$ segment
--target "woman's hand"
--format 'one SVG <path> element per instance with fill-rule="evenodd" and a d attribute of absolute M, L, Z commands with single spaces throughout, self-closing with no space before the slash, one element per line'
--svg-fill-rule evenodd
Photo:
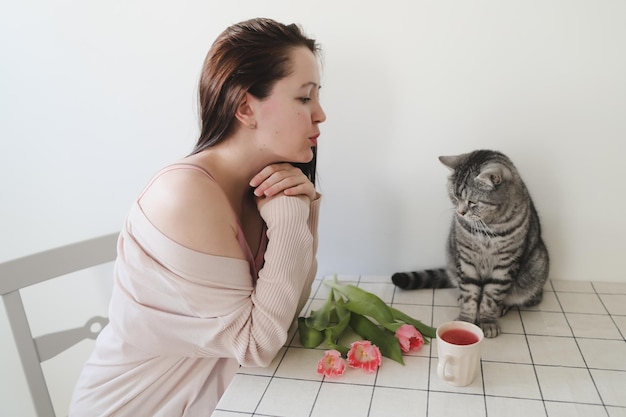
<path fill-rule="evenodd" d="M 254 193 L 256 197 L 271 197 L 283 193 L 288 196 L 307 196 L 311 201 L 315 199 L 317 195 L 315 188 L 311 181 L 303 174 L 301 170 L 288 163 L 277 163 L 268 165 L 251 179 L 249 185 L 255 188 Z"/>

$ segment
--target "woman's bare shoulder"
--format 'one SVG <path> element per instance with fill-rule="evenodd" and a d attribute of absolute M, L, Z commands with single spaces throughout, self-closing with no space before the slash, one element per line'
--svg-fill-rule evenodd
<path fill-rule="evenodd" d="M 225 195 L 217 183 L 205 173 L 192 169 L 174 169 L 159 174 L 144 192 L 138 202 L 144 213 L 154 226 L 171 239 L 190 249 L 207 254 L 245 259 L 237 238 L 238 224 L 234 213 Z"/>

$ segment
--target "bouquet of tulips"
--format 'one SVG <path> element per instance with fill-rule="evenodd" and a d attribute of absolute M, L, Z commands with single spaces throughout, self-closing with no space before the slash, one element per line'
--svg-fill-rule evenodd
<path fill-rule="evenodd" d="M 298 317 L 298 326 L 301 342 L 304 347 L 315 348 L 325 341 L 329 349 L 318 365 L 318 372 L 327 375 L 337 375 L 343 373 L 344 364 L 341 357 L 347 357 L 350 366 L 373 371 L 379 366 L 381 355 L 403 364 L 402 353 L 418 349 L 435 336 L 435 329 L 388 305 L 377 296 L 353 285 L 340 285 L 335 276 L 333 281 L 324 281 L 330 288 L 329 296 L 322 308 L 313 312 L 307 317 Z M 340 345 L 340 338 L 348 327 L 365 340 L 352 343 L 350 348 Z"/>

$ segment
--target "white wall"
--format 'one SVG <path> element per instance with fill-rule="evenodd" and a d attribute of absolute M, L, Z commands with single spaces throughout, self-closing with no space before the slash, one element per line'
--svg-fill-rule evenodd
<path fill-rule="evenodd" d="M 2 1 L 0 17 L 0 192 L 0 261 L 118 230 L 133 198 L 157 169 L 190 151 L 197 131 L 195 86 L 204 56 L 215 36 L 229 24 L 254 16 L 269 16 L 285 22 L 298 22 L 324 46 L 323 101 L 329 120 L 321 127 L 319 172 L 324 201 L 321 216 L 319 258 L 320 274 L 345 273 L 388 274 L 400 270 L 442 265 L 443 245 L 452 211 L 445 194 L 446 169 L 438 163 L 436 156 L 492 147 L 508 154 L 520 169 L 539 209 L 552 259 L 552 279 L 626 281 L 619 263 L 626 252 L 622 158 L 625 151 L 626 123 L 626 3 L 620 0 L 401 1 L 377 2 L 319 0 L 307 3 L 285 0 L 221 2 L 199 1 L 169 2 L 144 0 L 95 2 L 64 0 Z M 20 378 L 2 371 L 0 397 L 1 415 L 29 415 L 31 406 L 5 388 Z M 3 338 L 1 368 L 19 372 L 10 340 Z M 2 314 L 0 333 L 9 334 Z"/>

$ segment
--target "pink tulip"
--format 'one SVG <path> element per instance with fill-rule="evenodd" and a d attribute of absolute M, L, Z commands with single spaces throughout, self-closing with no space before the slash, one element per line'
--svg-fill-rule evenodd
<path fill-rule="evenodd" d="M 343 374 L 345 370 L 345 363 L 341 356 L 340 352 L 336 350 L 327 350 L 323 358 L 319 360 L 317 368 L 317 373 L 327 376 L 338 376 Z"/>
<path fill-rule="evenodd" d="M 379 348 L 375 345 L 371 344 L 371 341 L 364 340 L 353 342 L 347 356 L 349 365 L 354 368 L 361 368 L 368 372 L 375 372 L 380 365 L 382 358 Z"/>
<path fill-rule="evenodd" d="M 398 338 L 400 345 L 402 351 L 406 353 L 413 350 L 419 350 L 424 343 L 424 340 L 422 335 L 414 326 L 406 324 L 401 325 L 396 332 L 396 337 Z"/>

